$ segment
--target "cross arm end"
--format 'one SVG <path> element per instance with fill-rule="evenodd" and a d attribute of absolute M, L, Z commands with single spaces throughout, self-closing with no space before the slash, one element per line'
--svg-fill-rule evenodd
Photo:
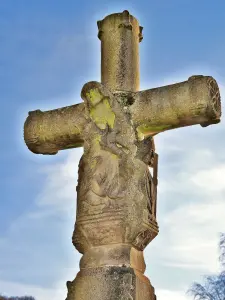
<path fill-rule="evenodd" d="M 24 127 L 24 140 L 27 146 L 30 151 L 36 154 L 53 155 L 57 153 L 58 151 L 82 146 L 83 142 L 82 131 L 85 125 L 86 121 L 84 110 L 84 104 L 82 103 L 80 104 L 74 105 L 53 110 L 43 112 L 39 110 L 34 111 L 30 112 L 25 122 Z"/>
<path fill-rule="evenodd" d="M 199 124 L 203 127 L 210 125 L 219 123 L 221 115 L 221 99 L 218 85 L 215 79 L 209 76 L 195 75 L 197 76 L 191 76 L 188 80 L 183 82 L 161 87 L 138 92 L 132 94 L 133 99 L 133 103 L 130 107 L 130 111 L 140 139 L 142 139 L 148 136 L 153 136 L 161 132 L 172 129 Z"/>

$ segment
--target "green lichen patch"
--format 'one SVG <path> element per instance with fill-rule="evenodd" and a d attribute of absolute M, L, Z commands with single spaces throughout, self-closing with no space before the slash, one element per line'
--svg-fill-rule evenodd
<path fill-rule="evenodd" d="M 101 135 L 96 135 L 93 140 L 94 144 L 94 145 L 98 146 L 101 140 Z"/>
<path fill-rule="evenodd" d="M 88 93 L 87 91 L 86 95 L 88 99 L 91 103 L 92 105 L 96 105 L 97 104 L 101 101 L 104 96 L 100 93 L 98 88 L 93 88 L 95 89 L 91 89 Z"/>
<path fill-rule="evenodd" d="M 138 137 L 139 140 L 143 140 L 146 137 L 151 136 L 157 133 L 161 132 L 170 128 L 171 128 L 171 125 L 162 125 L 146 124 L 142 124 L 137 127 Z"/>
<path fill-rule="evenodd" d="M 117 160 L 118 160 L 118 156 L 116 154 L 112 153 L 110 153 L 112 158 L 112 159 Z"/>
<path fill-rule="evenodd" d="M 97 126 L 101 129 L 105 129 L 107 125 L 107 124 L 112 128 L 113 128 L 115 119 L 115 115 L 111 107 L 107 98 L 104 98 L 103 101 L 102 101 L 95 106 L 91 108 L 90 112 L 90 116 Z"/>

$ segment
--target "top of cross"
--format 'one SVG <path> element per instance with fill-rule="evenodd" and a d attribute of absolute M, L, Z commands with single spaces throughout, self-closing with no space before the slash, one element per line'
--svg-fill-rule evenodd
<path fill-rule="evenodd" d="M 125 91 L 139 91 L 139 43 L 143 38 L 142 33 L 143 27 L 139 26 L 138 20 L 134 17 L 126 10 L 121 13 L 117 13 L 106 16 L 103 20 L 97 22 L 98 28 L 98 36 L 101 41 L 101 82 L 108 87 L 114 90 Z"/>

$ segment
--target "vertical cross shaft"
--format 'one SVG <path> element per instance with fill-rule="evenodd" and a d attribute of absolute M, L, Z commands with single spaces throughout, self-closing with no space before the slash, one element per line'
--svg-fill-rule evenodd
<path fill-rule="evenodd" d="M 142 39 L 142 28 L 139 24 L 136 18 L 130 15 L 128 11 L 124 11 L 123 13 L 119 13 L 111 14 L 101 21 L 97 22 L 99 31 L 98 36 L 101 41 L 101 80 L 104 85 L 113 90 L 126 91 L 139 91 L 139 43 Z"/>
<path fill-rule="evenodd" d="M 84 154 L 81 159 L 79 167 L 79 176 L 77 190 L 77 216 L 73 236 L 73 243 L 77 250 L 83 254 L 80 264 L 81 269 L 74 281 L 68 284 L 68 300 L 97 300 L 154 300 L 154 290 L 148 278 L 144 276 L 145 266 L 143 251 L 149 242 L 155 238 L 158 233 L 158 227 L 156 219 L 156 178 L 152 179 L 147 166 L 152 165 L 152 156 L 154 152 L 153 140 L 151 137 L 143 142 L 138 140 L 131 118 L 123 107 L 120 94 L 138 92 L 139 88 L 139 43 L 142 39 L 142 29 L 137 20 L 126 11 L 122 13 L 112 14 L 97 23 L 99 30 L 98 36 L 101 41 L 101 84 L 96 82 L 89 82 L 83 88 L 81 94 L 85 104 L 86 114 L 90 116 L 90 121 L 83 131 L 84 139 Z M 95 295 L 91 294 L 94 287 Z"/>

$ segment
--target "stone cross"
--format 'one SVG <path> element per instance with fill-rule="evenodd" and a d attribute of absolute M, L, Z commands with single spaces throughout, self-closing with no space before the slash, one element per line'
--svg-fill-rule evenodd
<path fill-rule="evenodd" d="M 153 136 L 170 129 L 199 124 L 203 127 L 220 122 L 221 111 L 220 96 L 218 85 L 212 77 L 199 75 L 190 77 L 187 81 L 157 88 L 139 91 L 139 43 L 142 39 L 142 29 L 137 20 L 128 11 L 112 14 L 97 22 L 101 44 L 101 83 L 94 81 L 85 84 L 80 92 L 84 103 L 44 112 L 38 110 L 30 112 L 24 126 L 24 136 L 27 146 L 35 154 L 55 154 L 60 150 L 83 146 L 84 151 L 79 164 L 79 172 L 77 190 L 77 206 L 76 221 L 72 241 L 77 250 L 83 254 L 80 263 L 80 270 L 73 282 L 67 281 L 68 294 L 66 300 L 151 300 L 156 299 L 154 290 L 148 278 L 144 275 L 145 269 L 143 250 L 158 235 L 158 227 L 156 219 L 157 157 L 155 150 Z M 152 176 L 149 167 L 153 169 Z"/>

